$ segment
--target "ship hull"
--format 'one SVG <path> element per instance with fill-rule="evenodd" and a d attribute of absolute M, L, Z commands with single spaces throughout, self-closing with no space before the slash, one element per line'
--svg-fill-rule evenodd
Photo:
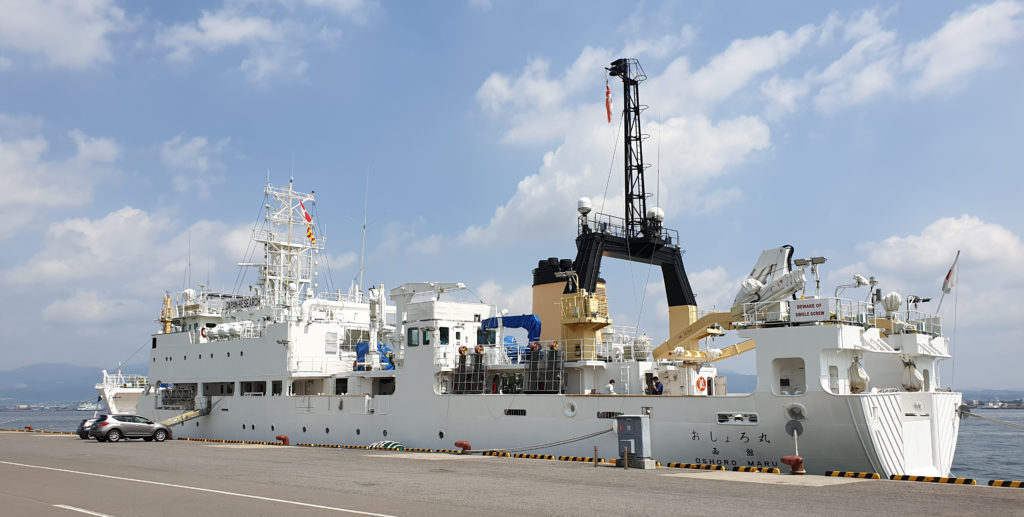
<path fill-rule="evenodd" d="M 547 445 L 614 428 L 615 414 L 651 414 L 651 458 L 660 461 L 720 465 L 726 467 L 782 467 L 780 457 L 794 453 L 798 446 L 808 472 L 821 475 L 830 470 L 940 476 L 949 474 L 957 436 L 960 393 L 882 393 L 840 396 L 821 394 L 783 397 L 760 393 L 711 397 L 689 396 L 567 395 L 402 395 L 397 392 L 393 395 L 218 397 L 210 398 L 213 408 L 208 415 L 174 426 L 175 437 L 252 441 L 276 441 L 276 436 L 287 435 L 292 443 L 367 445 L 380 440 L 394 440 L 409 448 L 452 449 L 455 441 L 467 441 L 477 450 L 495 449 L 559 456 L 588 456 L 619 457 L 615 431 L 559 445 Z M 177 416 L 178 410 L 154 410 L 156 399 L 150 395 L 139 400 L 139 413 L 161 420 Z M 795 427 L 799 434 L 796 443 L 790 433 Z M 912 443 L 903 437 L 912 434 L 918 439 Z"/>

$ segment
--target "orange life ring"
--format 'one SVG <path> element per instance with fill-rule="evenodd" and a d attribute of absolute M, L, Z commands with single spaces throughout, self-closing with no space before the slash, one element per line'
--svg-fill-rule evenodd
<path fill-rule="evenodd" d="M 464 346 L 460 346 L 458 350 L 460 355 L 466 355 L 467 351 L 468 351 L 467 347 L 463 345 Z"/>
<path fill-rule="evenodd" d="M 705 391 L 707 386 L 707 382 L 705 378 L 703 377 L 698 377 L 697 381 L 696 382 L 696 387 L 698 391 Z"/>
<path fill-rule="evenodd" d="M 207 331 L 206 327 L 202 327 L 200 333 L 203 338 L 206 338 L 207 336 Z"/>
<path fill-rule="evenodd" d="M 478 354 L 482 354 L 484 350 L 484 349 L 483 345 L 478 344 L 475 348 L 475 352 Z"/>

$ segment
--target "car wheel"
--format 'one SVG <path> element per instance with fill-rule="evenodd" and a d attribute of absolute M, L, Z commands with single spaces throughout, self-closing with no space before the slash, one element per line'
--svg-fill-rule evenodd
<path fill-rule="evenodd" d="M 120 440 L 123 434 L 118 430 L 115 429 L 108 432 L 106 439 L 111 442 L 116 442 Z"/>
<path fill-rule="evenodd" d="M 167 433 L 166 431 L 162 429 L 158 429 L 154 434 L 153 439 L 158 442 L 163 442 L 167 437 Z"/>

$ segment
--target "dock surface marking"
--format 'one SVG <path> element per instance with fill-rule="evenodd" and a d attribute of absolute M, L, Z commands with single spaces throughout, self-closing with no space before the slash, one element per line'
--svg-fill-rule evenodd
<path fill-rule="evenodd" d="M 94 477 L 118 480 L 167 487 L 184 489 L 217 494 L 274 502 L 318 509 L 378 517 L 397 517 L 392 515 L 307 503 L 275 498 L 197 487 L 139 479 L 130 478 L 65 469 L 4 461 L 0 460 L 0 464 L 60 472 Z"/>

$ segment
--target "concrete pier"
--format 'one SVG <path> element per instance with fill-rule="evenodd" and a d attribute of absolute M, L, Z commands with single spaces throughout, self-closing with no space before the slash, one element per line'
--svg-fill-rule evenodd
<path fill-rule="evenodd" d="M 1024 508 L 1024 489 L 847 478 L 661 468 L 651 470 L 623 469 L 577 462 L 490 456 L 191 442 L 187 441 L 102 443 L 80 440 L 76 435 L 0 432 L 0 513 L 6 516 L 143 515 L 191 516 L 320 515 L 416 515 L 460 516 L 565 515 L 896 515 L 960 516 L 968 514 L 1012 515 Z"/>

